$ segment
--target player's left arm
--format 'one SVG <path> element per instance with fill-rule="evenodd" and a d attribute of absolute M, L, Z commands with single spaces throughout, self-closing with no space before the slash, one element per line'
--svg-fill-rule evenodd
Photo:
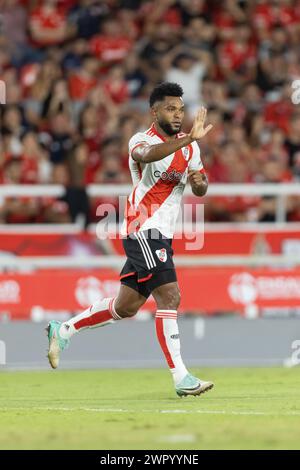
<path fill-rule="evenodd" d="M 192 157 L 189 163 L 188 174 L 189 183 L 190 182 L 193 194 L 200 197 L 205 195 L 207 191 L 208 187 L 208 181 L 201 159 L 200 153 L 200 149 L 197 142 L 195 142 L 192 149 L 193 151 Z"/>

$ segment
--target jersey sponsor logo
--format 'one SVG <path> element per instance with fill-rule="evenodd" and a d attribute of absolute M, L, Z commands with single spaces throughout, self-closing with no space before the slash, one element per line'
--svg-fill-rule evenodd
<path fill-rule="evenodd" d="M 184 173 L 178 172 L 175 170 L 171 170 L 170 172 L 166 171 L 160 172 L 162 171 L 156 170 L 154 172 L 154 176 L 157 178 L 159 178 L 164 181 L 180 181 L 184 175 Z"/>
<path fill-rule="evenodd" d="M 163 248 L 159 250 L 156 250 L 156 254 L 158 258 L 160 261 L 165 263 L 167 260 L 167 252 L 165 248 Z"/>

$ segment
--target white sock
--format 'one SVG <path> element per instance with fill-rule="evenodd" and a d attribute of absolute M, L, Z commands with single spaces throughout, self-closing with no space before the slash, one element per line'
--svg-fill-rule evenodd
<path fill-rule="evenodd" d="M 59 331 L 60 336 L 65 339 L 69 339 L 76 333 L 84 329 L 89 328 L 95 328 L 107 325 L 113 323 L 117 320 L 121 320 L 122 318 L 116 312 L 114 308 L 114 298 L 105 298 L 97 301 L 86 310 L 67 321 L 62 324 Z"/>
<path fill-rule="evenodd" d="M 155 319 L 157 336 L 161 347 L 171 371 L 175 385 L 179 383 L 188 373 L 188 372 L 182 360 L 180 350 L 180 343 L 177 319 L 177 310 L 166 310 L 160 309 L 157 310 Z"/>

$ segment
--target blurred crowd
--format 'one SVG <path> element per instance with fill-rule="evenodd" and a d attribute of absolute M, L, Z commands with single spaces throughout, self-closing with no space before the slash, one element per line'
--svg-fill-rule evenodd
<path fill-rule="evenodd" d="M 279 183 L 300 180 L 300 106 L 291 101 L 293 79 L 300 79 L 300 0 L 80 0 L 0 0 L 0 79 L 6 83 L 7 95 L 6 105 L 1 105 L 0 184 L 63 184 L 67 189 L 63 198 L 9 198 L 0 201 L 0 222 L 70 222 L 83 212 L 87 222 L 96 220 L 96 208 L 99 202 L 116 201 L 112 198 L 88 200 L 85 190 L 86 184 L 129 183 L 127 142 L 135 132 L 148 128 L 151 122 L 148 110 L 148 96 L 154 85 L 165 80 L 182 84 L 187 111 L 183 130 L 189 130 L 198 106 L 205 105 L 208 109 L 207 121 L 215 127 L 201 143 L 202 158 L 211 183 Z M 271 198 L 233 197 L 210 197 L 206 203 L 206 218 L 211 221 L 273 221 L 275 216 L 275 200 Z M 296 196 L 288 200 L 288 220 L 300 221 L 300 200 Z"/>

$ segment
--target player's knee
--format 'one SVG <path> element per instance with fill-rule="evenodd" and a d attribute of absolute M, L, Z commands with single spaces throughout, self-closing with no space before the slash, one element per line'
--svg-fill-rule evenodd
<path fill-rule="evenodd" d="M 180 292 L 178 287 L 176 286 L 167 286 L 159 296 L 156 296 L 157 307 L 158 309 L 177 310 L 180 304 Z"/>

